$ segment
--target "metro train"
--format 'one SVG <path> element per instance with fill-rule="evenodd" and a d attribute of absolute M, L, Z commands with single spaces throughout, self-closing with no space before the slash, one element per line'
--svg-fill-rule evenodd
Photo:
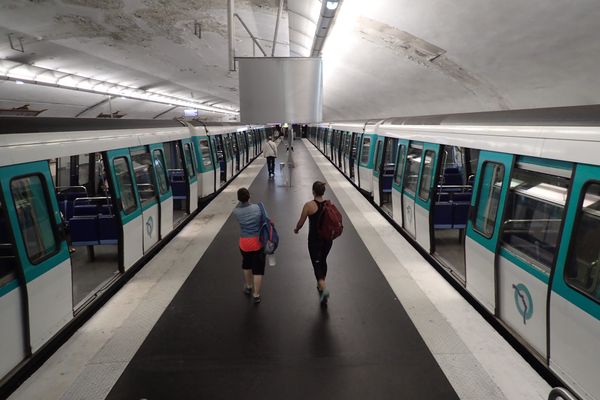
<path fill-rule="evenodd" d="M 107 289 L 144 263 L 159 246 L 174 235 L 177 227 L 190 220 L 201 201 L 213 196 L 261 153 L 262 145 L 272 128 L 263 126 L 210 125 L 172 121 L 64 119 L 60 118 L 0 118 L 0 388 L 7 386 L 50 341 L 58 338 L 89 305 L 97 301 Z"/>
<path fill-rule="evenodd" d="M 600 399 L 600 186 L 600 106 L 544 109 L 447 115 L 311 125 L 308 139 L 398 227 L 410 238 L 414 246 L 427 253 L 500 323 L 580 399 Z"/>

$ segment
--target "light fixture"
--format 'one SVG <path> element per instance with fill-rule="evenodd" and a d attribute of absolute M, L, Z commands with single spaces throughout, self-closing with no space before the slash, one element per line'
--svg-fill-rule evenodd
<path fill-rule="evenodd" d="M 208 106 L 194 99 L 186 98 L 139 89 L 124 85 L 94 79 L 74 74 L 6 60 L 0 59 L 0 79 L 12 80 L 17 84 L 28 83 L 97 94 L 115 96 L 122 98 L 147 101 L 175 106 L 181 106 L 216 113 L 235 115 L 240 113 L 232 107 L 226 107 Z"/>
<path fill-rule="evenodd" d="M 337 9 L 339 1 L 327 1 L 326 4 L 326 8 L 329 10 L 333 10 Z"/>

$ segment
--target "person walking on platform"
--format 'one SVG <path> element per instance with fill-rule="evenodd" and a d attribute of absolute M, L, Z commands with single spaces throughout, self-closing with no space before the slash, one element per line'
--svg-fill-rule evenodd
<path fill-rule="evenodd" d="M 309 219 L 308 248 L 310 257 L 317 283 L 317 288 L 320 298 L 320 303 L 326 306 L 330 294 L 326 286 L 325 281 L 327 273 L 327 257 L 332 247 L 333 241 L 322 238 L 319 233 L 318 226 L 319 221 L 323 213 L 324 206 L 326 202 L 323 197 L 325 190 L 325 183 L 317 181 L 313 183 L 312 190 L 314 199 L 304 204 L 300 217 L 294 230 L 296 234 L 301 230 L 307 218 Z"/>
<path fill-rule="evenodd" d="M 264 156 L 267 160 L 269 178 L 275 175 L 275 160 L 277 157 L 277 144 L 273 141 L 271 136 L 269 136 L 266 145 L 263 150 Z"/>
<path fill-rule="evenodd" d="M 259 205 L 250 203 L 250 194 L 247 188 L 240 188 L 237 192 L 237 197 L 239 202 L 233 212 L 240 225 L 240 234 L 239 245 L 242 256 L 242 266 L 245 284 L 243 292 L 247 295 L 252 295 L 254 303 L 257 304 L 261 302 L 261 296 L 260 292 L 265 268 L 265 256 L 259 236 L 259 232 L 261 225 L 262 213 Z"/>

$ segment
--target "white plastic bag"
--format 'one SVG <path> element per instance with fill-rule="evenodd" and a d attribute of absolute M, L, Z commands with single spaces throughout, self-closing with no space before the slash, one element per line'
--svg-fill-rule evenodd
<path fill-rule="evenodd" d="M 276 260 L 275 254 L 267 254 L 266 257 L 267 265 L 270 267 L 274 267 L 277 265 Z"/>

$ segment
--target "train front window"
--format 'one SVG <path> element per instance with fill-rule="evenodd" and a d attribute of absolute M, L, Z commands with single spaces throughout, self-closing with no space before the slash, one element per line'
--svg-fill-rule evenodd
<path fill-rule="evenodd" d="M 120 197 L 123 211 L 127 214 L 129 214 L 137 208 L 137 203 L 135 197 L 131 174 L 127 159 L 123 156 L 118 158 L 114 159 L 113 163 L 116 177 L 117 177 L 117 190 Z"/>
<path fill-rule="evenodd" d="M 567 283 L 598 301 L 600 301 L 600 248 L 598 245 L 598 239 L 600 236 L 600 183 L 591 183 L 585 191 L 585 195 L 580 203 L 579 207 L 578 214 L 571 239 L 571 248 L 565 270 L 565 279 Z"/>
<path fill-rule="evenodd" d="M 565 178 L 516 168 L 511 181 L 511 187 L 508 198 L 508 204 L 502 240 L 504 244 L 532 261 L 548 273 L 552 266 L 559 242 L 560 232 L 567 196 L 569 184 L 569 180 Z"/>
<path fill-rule="evenodd" d="M 58 245 L 54 235 L 53 225 L 49 208 L 46 199 L 46 190 L 42 181 L 42 177 L 38 175 L 32 175 L 22 178 L 14 179 L 10 185 L 19 224 L 26 251 L 31 263 L 36 264 L 58 251 Z"/>
<path fill-rule="evenodd" d="M 153 203 L 156 201 L 156 191 L 153 176 L 153 165 L 150 157 L 150 153 L 143 150 L 139 151 L 131 151 L 131 158 L 133 163 L 138 194 L 143 207 Z"/>

